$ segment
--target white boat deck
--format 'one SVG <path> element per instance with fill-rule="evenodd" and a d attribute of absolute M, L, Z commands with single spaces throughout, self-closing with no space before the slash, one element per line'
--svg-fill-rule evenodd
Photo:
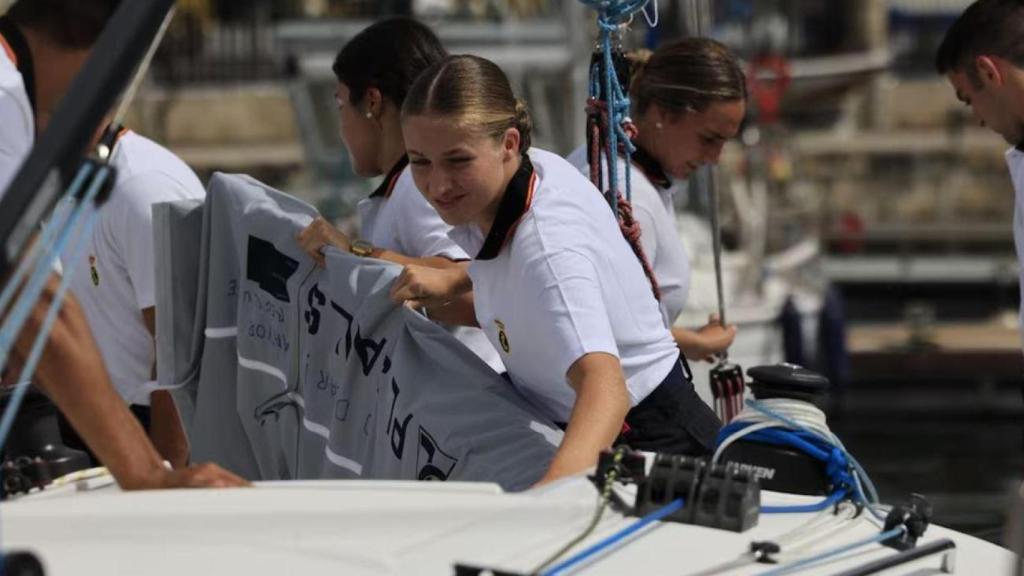
<path fill-rule="evenodd" d="M 592 518 L 597 492 L 587 480 L 576 477 L 527 493 L 505 494 L 492 484 L 335 481 L 264 483 L 252 489 L 136 492 L 124 494 L 111 487 L 83 493 L 68 489 L 34 495 L 0 506 L 5 549 L 32 549 L 41 556 L 50 575 L 131 575 L 232 574 L 258 575 L 309 574 L 381 575 L 386 574 L 452 575 L 456 561 L 526 572 L 578 533 Z M 597 576 L 632 574 L 685 576 L 699 573 L 739 557 L 753 540 L 769 540 L 806 522 L 810 514 L 762 515 L 758 526 L 743 534 L 673 523 L 658 524 L 621 548 L 574 573 Z M 955 574 L 976 575 L 1009 574 L 1013 556 L 1008 550 L 969 536 L 932 525 L 920 543 L 948 537 L 956 542 Z M 896 552 L 878 545 L 871 545 L 838 561 L 799 572 L 803 574 L 832 574 Z M 826 546 L 842 545 L 880 532 L 874 524 L 863 518 L 851 521 L 848 529 L 832 538 Z M 938 573 L 941 558 L 932 556 L 884 573 L 915 576 Z M 608 513 L 590 543 L 635 520 Z M 763 504 L 806 502 L 808 498 L 764 492 Z M 714 573 L 719 574 L 760 574 L 773 566 L 758 564 Z"/>

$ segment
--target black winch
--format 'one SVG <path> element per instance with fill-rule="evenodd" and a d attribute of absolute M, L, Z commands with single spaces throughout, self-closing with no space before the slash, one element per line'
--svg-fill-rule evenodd
<path fill-rule="evenodd" d="M 789 493 L 809 495 L 827 495 L 833 490 L 826 472 L 825 463 L 800 450 L 787 446 L 768 443 L 750 438 L 742 438 L 728 446 L 720 456 L 719 462 L 736 465 L 756 477 L 763 489 Z M 751 368 L 746 372 L 751 379 L 748 385 L 756 400 L 779 399 L 789 399 L 808 403 L 820 409 L 824 404 L 829 386 L 828 379 L 817 373 L 793 364 L 779 364 Z"/>

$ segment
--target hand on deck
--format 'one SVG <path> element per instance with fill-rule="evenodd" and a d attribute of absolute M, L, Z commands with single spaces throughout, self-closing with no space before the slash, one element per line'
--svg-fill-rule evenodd
<path fill-rule="evenodd" d="M 172 470 L 163 467 L 144 477 L 124 479 L 119 482 L 123 490 L 167 489 L 180 488 L 212 488 L 243 487 L 250 486 L 249 482 L 222 468 L 215 464 L 209 463 L 204 463 Z"/>

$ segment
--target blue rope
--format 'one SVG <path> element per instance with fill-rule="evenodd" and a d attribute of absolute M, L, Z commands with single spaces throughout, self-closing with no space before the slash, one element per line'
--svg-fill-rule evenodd
<path fill-rule="evenodd" d="M 0 329 L 0 368 L 4 365 L 14 342 L 32 311 L 46 281 L 53 269 L 53 265 L 66 246 L 71 233 L 78 225 L 85 203 L 84 202 L 72 211 L 65 225 L 59 228 L 55 226 L 56 238 L 51 240 L 53 244 L 42 247 L 43 255 L 34 262 L 35 267 L 21 294 Z M 94 182 L 89 191 L 94 196 L 100 186 Z M 96 178 L 100 185 L 106 172 Z M 43 236 L 49 236 L 45 230 Z"/>
<path fill-rule="evenodd" d="M 819 512 L 831 507 L 845 499 L 849 493 L 846 489 L 841 489 L 835 491 L 818 503 L 802 505 L 780 506 L 761 506 L 760 512 L 765 514 L 800 513 L 810 513 Z"/>
<path fill-rule="evenodd" d="M 793 513 L 821 511 L 852 494 L 855 501 L 864 505 L 875 518 L 881 520 L 885 517 L 874 508 L 878 501 L 877 492 L 867 473 L 839 440 L 825 437 L 786 416 L 768 408 L 758 401 L 749 399 L 745 402 L 751 408 L 784 424 L 790 429 L 781 426 L 755 431 L 746 436 L 756 441 L 769 444 L 793 447 L 825 463 L 827 476 L 833 487 L 833 492 L 819 503 L 799 506 L 764 506 L 761 511 L 767 513 Z M 733 422 L 721 429 L 716 440 L 716 447 L 733 434 L 754 424 L 747 422 Z M 864 494 L 862 483 L 868 487 L 869 496 Z"/>
<path fill-rule="evenodd" d="M 5 310 L 31 267 L 35 266 L 29 281 L 20 296 L 13 312 L 5 318 L 0 330 L 0 370 L 4 366 L 11 345 L 22 328 L 23 322 L 32 308 L 42 288 L 41 284 L 49 274 L 55 259 L 54 244 L 66 241 L 66 235 L 73 225 L 68 225 L 68 221 L 75 215 L 75 210 L 61 210 L 54 214 L 55 219 L 50 225 L 45 226 L 39 241 L 31 248 L 27 257 L 20 262 L 15 274 L 0 293 L 0 310 Z M 72 184 L 80 188 L 84 183 L 87 171 L 81 169 Z M 25 298 L 36 284 L 40 284 L 37 294 L 31 298 Z M 61 203 L 68 203 L 71 193 L 70 188 Z M 17 314 L 19 305 L 25 308 Z M 43 256 L 37 257 L 41 251 Z"/>
<path fill-rule="evenodd" d="M 788 430 L 780 428 L 770 428 L 752 432 L 744 438 L 771 445 L 792 447 L 824 463 L 826 467 L 826 474 L 832 487 L 832 493 L 818 504 L 791 506 L 765 506 L 760 509 L 764 513 L 796 513 L 820 511 L 838 502 L 854 491 L 854 480 L 850 463 L 844 450 L 823 440 L 819 436 L 799 430 Z M 733 434 L 752 425 L 751 423 L 735 422 L 724 427 L 720 432 L 716 443 L 720 443 Z"/>
<path fill-rule="evenodd" d="M 9 280 L 7 284 L 0 293 L 0 311 L 5 310 L 17 291 L 18 287 L 37 257 L 43 246 L 50 246 L 57 231 L 63 228 L 72 212 L 69 208 L 72 193 L 76 193 L 84 185 L 85 179 L 93 169 L 91 163 L 85 163 L 79 170 L 71 185 L 58 205 L 58 209 L 54 211 L 53 220 L 43 228 L 43 232 L 39 240 L 33 244 L 26 257 L 20 260 L 15 273 Z"/>
<path fill-rule="evenodd" d="M 58 220 L 64 222 L 63 226 L 52 226 L 54 233 L 44 230 L 43 236 L 53 241 L 51 245 L 42 247 L 43 254 L 35 263 L 35 268 L 13 308 L 0 330 L 0 370 L 4 366 L 14 342 L 37 303 L 55 262 L 64 252 L 83 218 L 84 224 L 75 238 L 87 238 L 95 222 L 97 211 L 94 201 L 111 170 L 101 166 L 80 204 L 74 207 L 67 219 L 58 216 Z M 37 335 L 9 402 L 0 421 L 0 450 L 4 445 L 21 402 L 30 384 L 30 378 L 37 365 L 66 293 L 75 264 L 73 260 L 67 274 L 63 275 L 57 294 L 49 308 L 42 327 Z M 75 179 L 72 185 L 80 187 L 85 181 L 85 176 Z M 76 252 L 80 252 L 85 243 L 81 241 Z M 76 190 L 69 188 L 69 195 L 77 194 Z"/>
<path fill-rule="evenodd" d="M 879 501 L 877 490 L 866 471 L 838 438 L 834 439 L 824 437 L 787 417 L 768 408 L 758 401 L 747 399 L 746 404 L 755 410 L 765 415 L 783 422 L 792 428 L 820 438 L 830 444 L 834 441 L 839 448 L 843 451 L 847 459 L 856 471 L 854 478 L 854 491 L 857 502 L 862 503 L 877 520 L 884 521 L 885 515 L 876 510 L 876 505 Z M 868 492 L 866 496 L 862 487 L 866 486 Z"/>
<path fill-rule="evenodd" d="M 16 384 L 7 409 L 0 420 L 0 449 L 4 446 L 22 400 L 31 384 L 31 378 L 37 367 L 48 339 L 65 299 L 73 275 L 87 243 L 81 240 L 73 251 L 73 257 L 64 271 L 56 295 L 48 310 L 45 318 Z M 88 214 L 78 238 L 89 238 L 95 223 L 98 218 L 98 212 L 94 207 Z"/>
<path fill-rule="evenodd" d="M 615 214 L 618 215 L 618 160 L 619 142 L 621 141 L 626 163 L 625 168 L 625 198 L 631 202 L 631 155 L 635 152 L 635 148 L 623 126 L 629 115 L 630 101 L 622 91 L 620 80 L 615 70 L 612 55 L 612 39 L 620 27 L 630 21 L 634 14 L 643 10 L 650 0 L 579 0 L 585 5 L 592 8 L 598 12 L 598 24 L 602 51 L 603 75 L 596 64 L 591 68 L 590 97 L 596 100 L 600 98 L 602 83 L 607 101 L 608 129 L 606 138 L 608 147 L 606 154 L 608 163 L 609 187 L 608 200 Z"/>
<path fill-rule="evenodd" d="M 805 567 L 816 564 L 847 552 L 861 547 L 899 537 L 905 532 L 906 526 L 900 526 L 891 530 L 845 545 L 834 548 L 813 556 L 764 572 L 758 574 L 757 576 L 779 576 L 797 571 Z"/>
<path fill-rule="evenodd" d="M 63 253 L 71 234 L 83 213 L 88 215 L 77 238 L 88 238 L 97 218 L 97 211 L 93 201 L 109 171 L 104 167 L 90 188 L 81 206 L 70 205 L 68 210 L 57 210 L 51 223 L 45 228 L 39 241 L 30 251 L 27 258 L 19 264 L 19 271 L 4 290 L 6 296 L 10 286 L 17 286 L 29 267 L 23 264 L 41 251 L 45 253 L 35 263 L 36 267 L 10 315 L 6 318 L 0 331 L 0 337 L 7 339 L 9 330 L 17 335 L 26 318 L 16 318 L 15 313 L 21 313 L 25 308 L 30 312 L 39 298 L 57 257 Z M 67 292 L 74 269 L 86 243 L 79 242 L 75 256 L 62 278 L 54 299 L 51 303 L 0 421 L 0 450 L 4 446 L 24 397 L 31 383 L 30 379 L 36 368 Z M 82 169 L 74 180 L 61 203 L 73 202 L 72 197 L 83 185 L 90 170 Z M 0 372 L 4 366 L 13 341 L 3 340 L 0 350 Z M 0 548 L 0 566 L 4 561 L 6 554 Z"/>
<path fill-rule="evenodd" d="M 641 11 L 649 2 L 649 0 L 579 0 L 585 5 L 599 12 L 606 22 L 616 25 L 621 25 L 629 22 L 634 14 Z"/>
<path fill-rule="evenodd" d="M 609 165 L 609 200 L 614 214 L 618 214 L 617 202 L 618 182 L 617 159 L 618 149 L 617 144 L 618 132 L 615 128 L 617 119 L 615 103 L 616 94 L 612 91 L 618 84 L 617 75 L 615 71 L 611 54 L 611 39 L 612 33 L 605 24 L 600 24 L 602 41 L 602 57 L 604 65 L 604 79 L 605 95 L 608 100 L 607 106 L 608 122 L 608 149 L 607 154 Z M 630 170 L 628 163 L 624 169 Z"/>
<path fill-rule="evenodd" d="M 627 538 L 649 525 L 666 517 L 683 508 L 684 500 L 679 498 L 641 518 L 635 522 L 598 542 L 577 554 L 541 573 L 541 576 L 553 576 L 565 574 L 577 565 L 618 544 Z"/>

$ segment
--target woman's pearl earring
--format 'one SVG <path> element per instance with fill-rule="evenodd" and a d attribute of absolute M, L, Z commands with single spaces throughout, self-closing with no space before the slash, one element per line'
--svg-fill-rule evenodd
<path fill-rule="evenodd" d="M 663 128 L 663 124 L 660 122 L 656 122 L 655 127 L 660 130 L 661 129 Z"/>
<path fill-rule="evenodd" d="M 372 112 L 367 112 L 366 114 L 366 118 L 369 119 L 373 119 L 373 115 Z"/>

